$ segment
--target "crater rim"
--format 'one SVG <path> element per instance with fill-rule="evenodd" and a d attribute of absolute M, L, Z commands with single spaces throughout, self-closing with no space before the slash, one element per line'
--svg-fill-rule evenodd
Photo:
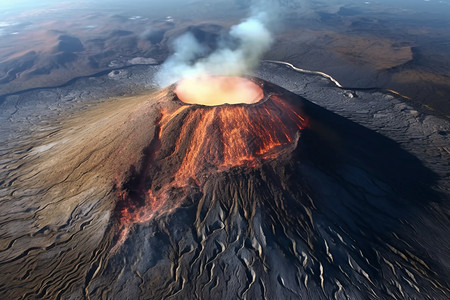
<path fill-rule="evenodd" d="M 194 77 L 184 78 L 174 84 L 173 91 L 179 101 L 186 105 L 195 105 L 212 107 L 217 106 L 252 105 L 258 104 L 264 101 L 267 97 L 263 89 L 262 85 L 252 78 L 245 76 L 202 75 Z"/>

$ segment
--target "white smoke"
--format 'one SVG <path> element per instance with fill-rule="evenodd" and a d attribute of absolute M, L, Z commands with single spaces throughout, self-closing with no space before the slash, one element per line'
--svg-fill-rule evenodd
<path fill-rule="evenodd" d="M 257 66 L 262 56 L 270 47 L 273 42 L 272 33 L 268 30 L 269 22 L 273 21 L 273 12 L 270 17 L 265 11 L 258 11 L 241 23 L 232 27 L 229 32 L 229 37 L 238 44 L 234 44 L 223 42 L 219 48 L 205 57 L 207 48 L 200 44 L 191 33 L 187 33 L 176 39 L 174 43 L 174 49 L 175 53 L 164 62 L 161 69 L 156 76 L 156 81 L 159 86 L 164 87 L 174 83 L 181 79 L 191 77 L 206 75 L 221 75 L 225 76 L 240 75 L 247 73 Z"/>

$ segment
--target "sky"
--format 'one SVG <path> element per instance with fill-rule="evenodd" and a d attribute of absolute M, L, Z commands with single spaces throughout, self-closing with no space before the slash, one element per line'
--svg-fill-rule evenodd
<path fill-rule="evenodd" d="M 119 9 L 123 8 L 128 9 L 131 7 L 148 7 L 149 9 L 159 7 L 164 7 L 165 9 L 182 4 L 200 2 L 211 3 L 223 1 L 219 0 L 163 0 L 129 0 L 125 1 L 119 0 L 99 0 L 95 1 L 91 0 L 67 1 L 49 0 L 42 0 L 38 1 L 32 0 L 0 0 L 0 12 L 45 8 L 57 6 L 62 6 L 71 7 L 75 5 L 77 7 L 115 8 Z M 374 6 L 379 6 L 418 10 L 429 13 L 436 13 L 443 14 L 450 13 L 450 0 L 292 0 L 291 2 L 298 3 L 306 9 L 312 9 L 315 7 L 338 7 L 343 5 L 348 6 Z M 282 6 L 290 0 L 267 0 L 270 2 L 282 2 Z M 240 0 L 231 0 L 227 1 L 236 3 Z"/>

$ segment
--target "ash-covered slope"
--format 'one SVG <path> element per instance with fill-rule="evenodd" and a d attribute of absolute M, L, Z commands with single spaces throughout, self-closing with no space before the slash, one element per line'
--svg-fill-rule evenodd
<path fill-rule="evenodd" d="M 2 204 L 4 208 L 20 202 L 20 217 L 13 221 L 2 219 L 2 224 L 10 224 L 3 237 L 0 270 L 5 275 L 1 281 L 1 293 L 16 298 L 39 298 L 192 299 L 292 299 L 303 298 L 330 299 L 395 298 L 442 299 L 449 296 L 448 242 L 444 239 L 448 224 L 447 213 L 428 208 L 446 199 L 431 189 L 436 176 L 391 140 L 323 109 L 277 86 L 258 79 L 253 79 L 265 92 L 259 103 L 215 106 L 187 105 L 179 100 L 172 87 L 149 96 L 135 97 L 90 112 L 81 119 L 74 118 L 71 123 L 46 139 L 48 152 L 41 148 L 28 149 L 27 160 L 8 176 L 3 188 L 14 192 Z M 77 207 L 82 201 L 85 211 L 75 212 L 67 207 Z"/>
<path fill-rule="evenodd" d="M 429 229 L 440 235 L 439 228 L 421 228 L 430 216 L 416 216 L 417 208 L 439 199 L 438 195 L 429 188 L 435 176 L 390 140 L 335 115 L 271 84 L 263 83 L 266 98 L 259 104 L 208 108 L 201 106 L 186 107 L 186 112 L 173 119 L 169 135 L 161 134 L 161 144 L 172 141 L 158 149 L 154 166 L 147 181 L 153 189 L 169 187 L 167 210 L 175 204 L 180 209 L 153 219 L 148 225 L 136 227 L 115 255 L 88 287 L 93 296 L 100 296 L 109 286 L 111 294 L 123 297 L 130 295 L 146 298 L 205 299 L 247 298 L 253 299 L 334 298 L 443 298 L 448 295 L 446 254 L 429 248 L 426 234 Z M 173 188 L 179 174 L 164 176 L 169 168 L 190 159 L 191 151 L 198 151 L 195 164 L 189 167 L 190 174 L 186 176 L 187 191 Z M 269 156 L 251 157 L 261 151 L 257 140 L 259 133 L 279 142 Z M 242 151 L 251 151 L 249 159 L 242 161 L 240 152 L 233 153 L 234 162 L 222 169 L 230 144 Z M 220 114 L 230 109 L 232 128 L 228 128 Z M 246 111 L 250 119 L 241 123 L 240 110 Z M 230 139 L 224 139 L 229 129 L 239 132 Z M 187 145 L 185 152 L 172 148 L 183 143 Z M 168 163 L 172 153 L 181 154 Z M 178 173 L 184 167 L 175 167 Z M 205 133 L 199 137 L 198 130 Z"/>

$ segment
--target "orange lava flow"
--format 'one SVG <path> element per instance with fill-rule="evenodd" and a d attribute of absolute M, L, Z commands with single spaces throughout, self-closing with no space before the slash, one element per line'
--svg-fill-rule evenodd
<path fill-rule="evenodd" d="M 189 136 L 189 144 L 180 167 L 176 173 L 174 183 L 178 186 L 183 186 L 191 179 L 195 180 L 209 172 L 223 171 L 232 167 L 242 166 L 253 167 L 258 165 L 261 161 L 271 158 L 276 158 L 285 147 L 294 143 L 297 134 L 306 124 L 305 119 L 291 109 L 280 100 L 274 97 L 269 104 L 264 104 L 253 106 L 218 106 L 210 108 L 191 110 L 185 118 L 186 123 L 195 122 L 194 130 L 188 133 L 188 126 L 183 126 L 175 147 L 175 152 L 179 151 L 180 145 L 184 144 Z"/>
<path fill-rule="evenodd" d="M 121 232 L 118 244 L 124 240 L 132 224 L 147 222 L 157 215 L 175 210 L 182 204 L 186 196 L 190 194 L 193 188 L 201 188 L 209 176 L 236 167 L 254 168 L 260 166 L 264 161 L 281 157 L 295 148 L 301 130 L 307 126 L 307 122 L 293 106 L 276 95 L 272 95 L 266 101 L 252 105 L 223 105 L 207 107 L 184 105 L 170 111 L 162 110 L 156 138 L 159 142 L 154 145 L 160 145 L 158 149 L 153 149 L 154 160 L 145 163 L 149 164 L 143 166 L 142 180 L 137 184 L 138 193 L 125 192 L 121 194 L 120 216 Z M 165 172 L 163 177 L 160 170 Z"/>
<path fill-rule="evenodd" d="M 198 104 L 208 106 L 213 106 L 227 104 L 251 104 L 256 103 L 262 99 L 264 94 L 261 88 L 257 84 L 250 80 L 245 78 L 239 77 L 211 76 L 202 76 L 198 77 L 185 79 L 178 83 L 176 87 L 175 92 L 181 101 L 188 104 Z"/>

